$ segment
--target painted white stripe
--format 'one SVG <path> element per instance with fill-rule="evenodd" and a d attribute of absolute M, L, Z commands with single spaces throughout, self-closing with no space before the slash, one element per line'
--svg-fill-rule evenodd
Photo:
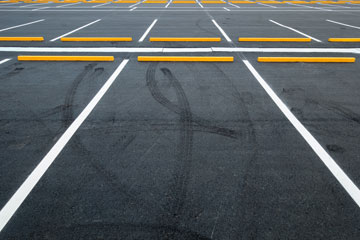
<path fill-rule="evenodd" d="M 240 8 L 240 6 L 238 6 L 229 2 L 228 3 L 228 4 L 233 6 L 237 8 Z"/>
<path fill-rule="evenodd" d="M 175 53 L 173 52 L 184 53 L 184 52 L 189 53 L 194 52 L 198 53 L 202 52 L 200 53 L 209 52 L 207 53 L 213 52 L 211 48 L 163 48 L 163 51 L 161 52 L 170 52 Z"/>
<path fill-rule="evenodd" d="M 63 8 L 69 6 L 81 4 L 81 2 L 76 2 L 78 3 L 72 3 L 58 6 L 55 7 L 57 8 Z"/>
<path fill-rule="evenodd" d="M 173 2 L 171 1 L 173 0 L 169 1 L 165 7 L 165 8 L 169 8 L 167 7 Z"/>
<path fill-rule="evenodd" d="M 278 7 L 266 4 L 261 3 L 257 3 L 257 4 L 265 6 L 272 8 L 276 8 Z"/>
<path fill-rule="evenodd" d="M 337 5 L 333 5 L 322 3 L 318 3 L 316 4 L 323 5 L 332 7 L 345 8 L 352 8 L 350 7 Z"/>
<path fill-rule="evenodd" d="M 2 230 L 11 218 L 45 173 L 63 149 L 71 138 L 86 119 L 113 83 L 129 61 L 129 60 L 125 58 L 115 71 L 80 114 L 69 127 L 59 139 L 51 149 L 27 178 L 15 193 L 9 200 L 0 212 L 0 233 Z"/>
<path fill-rule="evenodd" d="M 138 42 L 143 42 L 146 37 L 151 30 L 154 26 L 158 20 L 159 19 L 155 19 L 145 32 L 139 40 Z"/>
<path fill-rule="evenodd" d="M 228 8 L 224 7 L 223 8 L 224 10 L 229 11 L 230 11 Z"/>
<path fill-rule="evenodd" d="M 316 9 L 324 11 L 333 11 L 330 9 L 321 8 L 317 7 L 313 7 L 304 5 L 295 4 L 291 3 L 287 3 L 287 4 L 306 8 Z"/>
<path fill-rule="evenodd" d="M 136 9 L 138 7 L 135 7 L 131 9 L 128 11 L 132 11 Z"/>
<path fill-rule="evenodd" d="M 196 1 L 201 8 L 204 8 L 202 4 L 197 0 Z"/>
<path fill-rule="evenodd" d="M 345 53 L 360 54 L 360 48 L 254 48 L 220 47 L 198 48 L 168 48 L 126 47 L 103 47 L 95 48 L 81 47 L 77 48 L 71 47 L 0 47 L 0 52 L 27 52 L 50 53 L 116 53 L 146 53 L 144 52 L 159 53 L 168 51 L 187 52 L 204 52 L 206 49 L 206 52 L 241 52 L 264 53 Z"/>
<path fill-rule="evenodd" d="M 129 8 L 131 8 L 138 5 L 139 4 L 140 4 L 144 1 L 141 1 L 128 7 Z"/>
<path fill-rule="evenodd" d="M 99 4 L 99 5 L 92 6 L 92 8 L 96 8 L 102 6 L 110 4 L 112 2 L 108 2 L 108 3 Z"/>
<path fill-rule="evenodd" d="M 0 65 L 11 60 L 11 58 L 6 58 L 8 59 L 4 59 L 0 61 Z"/>
<path fill-rule="evenodd" d="M 355 26 L 342 23 L 331 20 L 329 20 L 327 19 L 326 21 L 341 25 L 353 28 L 358 29 L 360 29 L 360 27 Z"/>
<path fill-rule="evenodd" d="M 32 11 L 36 11 L 49 8 L 50 7 L 41 7 L 43 8 L 39 8 L 31 10 Z"/>
<path fill-rule="evenodd" d="M 228 42 L 232 42 L 232 41 L 224 31 L 217 23 L 213 18 L 212 21 L 214 24 L 222 34 L 224 37 Z"/>
<path fill-rule="evenodd" d="M 334 160 L 324 149 L 319 143 L 303 125 L 288 108 L 285 104 L 276 94 L 250 63 L 249 61 L 243 60 L 244 63 L 259 83 L 278 107 L 291 123 L 309 145 L 326 166 L 351 197 L 360 208 L 360 191 L 356 185 L 352 181 L 337 164 Z"/>
<path fill-rule="evenodd" d="M 101 19 L 97 19 L 99 20 L 96 20 L 90 23 L 78 28 L 67 33 L 55 38 L 50 40 L 50 42 L 53 42 L 61 38 L 69 35 L 82 29 L 91 25 L 100 21 L 101 21 Z"/>
<path fill-rule="evenodd" d="M 0 29 L 0 33 L 1 32 L 12 29 L 21 27 L 33 24 L 44 21 L 46 19 L 41 19 L 36 21 L 35 21 L 19 25 L 13 26 L 14 27 L 9 27 L 4 29 Z"/>
<path fill-rule="evenodd" d="M 38 3 L 36 4 L 32 4 L 21 6 L 19 7 L 22 8 L 26 8 L 40 5 L 51 4 L 49 3 Z"/>
<path fill-rule="evenodd" d="M 284 25 L 270 19 L 269 20 L 269 21 L 282 27 L 286 28 L 295 32 L 306 37 L 310 38 L 315 41 L 318 42 L 323 42 L 320 40 L 310 36 L 295 29 Z"/>

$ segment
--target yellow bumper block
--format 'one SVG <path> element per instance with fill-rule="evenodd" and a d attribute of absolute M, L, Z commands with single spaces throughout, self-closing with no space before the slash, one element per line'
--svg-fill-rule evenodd
<path fill-rule="evenodd" d="M 241 42 L 311 42 L 311 39 L 309 38 L 239 38 L 238 41 Z"/>
<path fill-rule="evenodd" d="M 141 62 L 233 62 L 235 58 L 231 57 L 226 57 L 206 56 L 208 57 L 200 56 L 138 56 L 138 61 Z"/>
<path fill-rule="evenodd" d="M 44 38 L 42 37 L 0 37 L 0 41 L 15 41 L 28 42 L 33 41 L 40 42 L 44 41 Z"/>
<path fill-rule="evenodd" d="M 18 56 L 18 61 L 95 61 L 110 62 L 114 61 L 114 57 L 112 56 Z"/>
<path fill-rule="evenodd" d="M 360 42 L 360 38 L 329 38 L 328 41 L 331 42 Z"/>
<path fill-rule="evenodd" d="M 258 62 L 274 62 L 279 63 L 277 62 L 286 63 L 300 62 L 313 63 L 354 63 L 356 59 L 353 57 L 258 57 Z"/>
<path fill-rule="evenodd" d="M 161 38 L 151 37 L 150 40 L 150 42 L 220 42 L 221 40 L 221 38 Z"/>
<path fill-rule="evenodd" d="M 90 37 L 71 37 L 67 38 L 65 37 L 60 39 L 62 40 L 60 41 L 65 42 L 131 42 L 132 40 L 132 38 L 130 37 L 118 38 L 114 38 Z"/>

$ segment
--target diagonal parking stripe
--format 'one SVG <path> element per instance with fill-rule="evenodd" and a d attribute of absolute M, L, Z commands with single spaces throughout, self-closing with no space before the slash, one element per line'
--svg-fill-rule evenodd
<path fill-rule="evenodd" d="M 249 70 L 270 97 L 281 111 L 287 118 L 304 139 L 322 161 L 355 202 L 360 208 L 360 190 L 346 174 L 335 161 L 324 149 L 320 144 L 304 126 L 295 116 L 288 108 L 285 104 L 276 94 L 251 64 L 248 60 L 243 60 L 244 63 Z"/>
<path fill-rule="evenodd" d="M 129 61 L 128 59 L 124 59 L 121 63 L 99 91 L 64 133 L 32 172 L 0 211 L 0 233 L 12 217 L 39 181 L 72 137 L 76 132 L 108 90 Z"/>

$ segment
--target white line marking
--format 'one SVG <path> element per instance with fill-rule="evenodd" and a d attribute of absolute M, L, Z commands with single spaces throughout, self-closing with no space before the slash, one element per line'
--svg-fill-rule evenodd
<path fill-rule="evenodd" d="M 19 25 L 13 26 L 14 27 L 9 27 L 4 29 L 0 29 L 0 33 L 1 32 L 12 29 L 21 27 L 36 23 L 44 21 L 46 19 L 41 19 L 36 21 L 35 21 Z"/>
<path fill-rule="evenodd" d="M 224 31 L 217 23 L 213 18 L 212 21 L 214 24 L 222 34 L 224 37 L 228 42 L 232 42 L 232 41 Z"/>
<path fill-rule="evenodd" d="M 273 8 L 277 8 L 278 7 L 266 4 L 261 3 L 257 3 L 257 4 L 262 5 Z"/>
<path fill-rule="evenodd" d="M 132 11 L 138 8 L 136 7 L 133 8 L 128 11 Z"/>
<path fill-rule="evenodd" d="M 269 21 L 282 27 L 286 28 L 295 32 L 306 37 L 310 38 L 315 41 L 318 42 L 323 42 L 320 40 L 310 36 L 295 29 L 284 25 L 270 19 L 269 20 Z"/>
<path fill-rule="evenodd" d="M 50 7 L 41 7 L 43 8 L 39 8 L 31 10 L 32 11 L 36 11 L 49 8 Z"/>
<path fill-rule="evenodd" d="M 240 8 L 240 6 L 238 6 L 229 2 L 228 3 L 228 4 L 233 6 L 237 8 Z"/>
<path fill-rule="evenodd" d="M 74 5 L 81 4 L 81 2 L 76 2 L 78 3 L 72 3 L 58 6 L 55 7 L 57 8 L 61 8 Z"/>
<path fill-rule="evenodd" d="M 26 8 L 34 6 L 42 5 L 47 4 L 51 4 L 49 3 L 39 3 L 35 4 L 32 4 L 18 7 L 21 8 Z"/>
<path fill-rule="evenodd" d="M 141 1 L 128 7 L 129 8 L 131 8 L 138 5 L 139 4 L 140 4 L 144 1 Z"/>
<path fill-rule="evenodd" d="M 92 8 L 96 8 L 102 6 L 110 4 L 112 2 L 108 2 L 106 3 L 101 4 L 93 6 L 92 7 Z"/>
<path fill-rule="evenodd" d="M 6 62 L 11 60 L 11 58 L 6 58 L 8 59 L 4 59 L 0 61 L 0 65 Z"/>
<path fill-rule="evenodd" d="M 202 4 L 197 0 L 196 1 L 201 8 L 204 8 Z"/>
<path fill-rule="evenodd" d="M 169 8 L 168 7 L 172 2 L 174 0 L 170 0 L 172 1 L 169 1 L 165 7 L 165 8 Z"/>
<path fill-rule="evenodd" d="M 11 218 L 45 173 L 63 149 L 71 138 L 86 119 L 93 110 L 98 103 L 124 68 L 129 60 L 125 58 L 121 63 L 115 71 L 80 114 L 63 134 L 51 149 L 27 178 L 5 205 L 0 212 L 0 233 L 2 230 Z"/>
<path fill-rule="evenodd" d="M 223 8 L 224 10 L 229 11 L 230 11 L 228 8 L 224 7 Z"/>
<path fill-rule="evenodd" d="M 350 25 L 338 22 L 332 20 L 328 20 L 328 18 L 326 21 L 341 25 L 353 28 L 358 29 L 360 29 L 360 27 Z"/>
<path fill-rule="evenodd" d="M 118 53 L 135 53 L 144 52 L 159 53 L 168 51 L 189 52 L 205 52 L 205 48 L 207 52 L 241 52 L 264 53 L 347 53 L 360 54 L 360 48 L 252 48 L 230 47 L 220 47 L 198 48 L 159 48 L 137 47 L 96 47 L 92 48 L 86 47 L 80 47 L 76 48 L 72 47 L 0 47 L 0 52 L 29 52 L 52 53 Z"/>
<path fill-rule="evenodd" d="M 230 47 L 220 47 L 198 48 L 159 48 L 137 47 L 96 47 L 92 48 L 84 47 L 80 47 L 76 48 L 72 47 L 0 47 L 0 52 L 29 52 L 52 53 L 81 53 L 85 52 L 94 53 L 124 53 L 153 52 L 159 53 L 172 50 L 180 52 L 202 52 L 206 49 L 207 52 L 241 52 L 264 53 L 349 53 L 360 54 L 360 48 L 252 48 Z"/>
<path fill-rule="evenodd" d="M 330 9 L 321 8 L 317 7 L 313 7 L 304 5 L 295 4 L 291 3 L 287 3 L 287 4 L 306 8 L 316 9 L 324 11 L 333 11 Z"/>
<path fill-rule="evenodd" d="M 334 160 L 324 149 L 319 143 L 311 134 L 294 115 L 288 108 L 285 104 L 276 94 L 266 82 L 254 68 L 249 61 L 243 60 L 244 63 L 259 83 L 282 112 L 305 140 L 330 171 L 338 181 L 344 188 L 360 208 L 360 191 L 356 185 L 352 181 L 343 171 L 337 164 Z"/>
<path fill-rule="evenodd" d="M 155 19 L 145 32 L 139 40 L 138 42 L 143 42 L 143 41 L 154 26 L 158 20 L 159 19 Z"/>
<path fill-rule="evenodd" d="M 60 36 L 50 40 L 50 42 L 53 42 L 61 38 L 69 35 L 82 29 L 91 25 L 100 21 L 101 21 L 101 19 L 97 19 L 99 20 L 96 20 L 90 23 L 76 29 Z"/>
<path fill-rule="evenodd" d="M 350 8 L 352 7 L 343 6 L 333 5 L 321 3 L 317 3 L 317 4 L 322 5 L 334 7 L 345 8 Z"/>

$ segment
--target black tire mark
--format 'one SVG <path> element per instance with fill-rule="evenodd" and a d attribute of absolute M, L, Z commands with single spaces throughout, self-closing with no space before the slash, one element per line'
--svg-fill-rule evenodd
<path fill-rule="evenodd" d="M 148 70 L 146 74 L 146 79 L 148 88 L 150 92 L 154 99 L 169 110 L 177 114 L 181 114 L 182 109 L 177 105 L 168 100 L 161 92 L 158 87 L 155 78 L 155 71 L 158 63 L 151 63 Z M 239 137 L 240 133 L 235 131 L 231 129 L 219 127 L 212 125 L 210 121 L 202 119 L 194 114 L 192 114 L 192 121 L 202 127 L 204 132 L 216 133 L 217 134 L 235 139 Z"/>
<path fill-rule="evenodd" d="M 174 217 L 177 218 L 180 216 L 185 201 L 187 188 L 188 184 L 191 167 L 192 157 L 193 140 L 192 117 L 191 108 L 185 93 L 181 85 L 177 79 L 173 76 L 169 69 L 165 68 L 161 68 L 161 70 L 166 77 L 168 78 L 175 90 L 177 97 L 179 108 L 181 109 L 180 116 L 180 127 L 181 125 L 179 144 L 176 156 L 180 166 L 179 174 L 175 176 L 175 193 L 173 207 L 172 212 Z"/>
<path fill-rule="evenodd" d="M 244 148 L 251 147 L 253 150 L 246 159 L 244 165 L 245 169 L 243 171 L 245 172 L 244 176 L 235 183 L 239 187 L 236 187 L 234 192 L 224 194 L 224 202 L 228 198 L 232 198 L 232 196 L 237 196 L 236 199 L 240 199 L 240 201 L 235 201 L 234 208 L 237 213 L 234 217 L 233 221 L 238 223 L 239 228 L 234 229 L 231 236 L 235 238 L 250 238 L 248 237 L 243 237 L 244 229 L 251 229 L 248 231 L 254 234 L 250 237 L 256 236 L 257 229 L 256 228 L 256 222 L 250 221 L 246 221 L 247 216 L 256 215 L 258 210 L 255 202 L 245 203 L 252 207 L 244 208 L 243 195 L 245 193 L 256 194 L 256 192 L 252 191 L 252 183 L 257 181 L 257 177 L 261 176 L 257 157 L 259 148 L 256 136 L 256 132 L 254 123 L 249 113 L 246 99 L 249 99 L 249 96 L 243 96 L 241 92 L 239 92 L 236 86 L 230 78 L 220 68 L 217 64 L 212 64 L 212 67 L 218 71 L 213 73 L 220 74 L 215 76 L 219 79 L 222 79 L 226 84 L 227 88 L 230 93 L 223 97 L 227 97 L 231 96 L 231 100 L 234 101 L 239 110 L 239 116 L 242 120 L 238 121 L 246 126 L 240 125 L 238 131 L 241 131 L 241 138 L 237 139 L 240 141 Z M 186 64 L 190 71 L 195 73 L 199 72 L 193 64 Z M 232 221 L 229 216 L 228 221 Z"/>
<path fill-rule="evenodd" d="M 7 73 L 1 76 L 0 75 L 0 80 L 6 80 L 6 79 L 18 74 L 22 72 L 25 69 L 22 67 L 15 67 L 14 69 Z"/>
<path fill-rule="evenodd" d="M 130 193 L 126 188 L 126 187 L 119 184 L 121 182 L 119 178 L 110 170 L 105 167 L 98 161 L 94 157 L 92 152 L 86 148 L 78 134 L 75 134 L 72 139 L 72 144 L 70 145 L 74 151 L 79 152 L 81 156 L 86 156 L 79 159 L 81 162 L 85 158 L 84 164 L 86 164 L 93 168 L 103 179 L 107 183 L 113 188 L 115 192 L 122 193 L 132 199 L 136 201 L 137 197 Z M 79 86 L 84 80 L 91 81 L 96 79 L 103 73 L 104 69 L 102 68 L 94 68 L 97 64 L 88 64 L 85 68 L 75 79 L 66 95 L 63 107 L 61 109 L 63 110 L 62 115 L 62 121 L 63 125 L 61 130 L 58 132 L 62 133 L 65 129 L 69 127 L 74 120 L 74 111 L 73 111 L 75 96 Z M 135 138 L 136 136 L 132 135 L 126 138 L 122 145 L 117 147 L 118 154 L 121 155 L 131 143 Z M 150 203 L 143 199 L 140 204 L 144 206 L 150 205 Z M 77 184 L 77 188 L 81 189 L 81 184 Z M 88 181 L 80 181 L 84 184 Z M 91 71 L 94 69 L 93 73 Z M 89 75 L 90 71 L 92 73 Z"/>

